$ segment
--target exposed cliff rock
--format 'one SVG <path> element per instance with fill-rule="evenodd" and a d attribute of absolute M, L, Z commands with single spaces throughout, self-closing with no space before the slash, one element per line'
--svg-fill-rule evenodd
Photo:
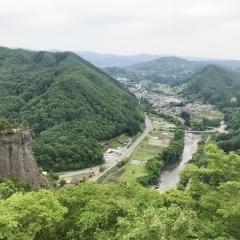
<path fill-rule="evenodd" d="M 38 172 L 37 164 L 33 156 L 31 145 L 33 135 L 31 131 L 23 131 L 23 132 L 11 134 L 6 134 L 2 132 L 0 134 L 0 176 L 6 176 L 11 174 L 15 175 L 21 179 L 26 181 L 34 187 L 39 188 L 51 188 L 51 184 L 48 181 L 43 175 Z"/>

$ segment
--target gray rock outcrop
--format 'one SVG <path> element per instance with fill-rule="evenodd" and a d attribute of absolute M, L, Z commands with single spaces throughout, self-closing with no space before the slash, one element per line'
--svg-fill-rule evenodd
<path fill-rule="evenodd" d="M 36 188 L 51 188 L 51 184 L 48 181 L 38 170 L 37 164 L 34 158 L 31 146 L 32 140 L 33 135 L 31 131 L 23 131 L 19 133 L 8 134 L 1 132 L 0 135 L 0 177 L 9 175 L 13 174 L 19 178 L 28 182 L 32 186 Z"/>

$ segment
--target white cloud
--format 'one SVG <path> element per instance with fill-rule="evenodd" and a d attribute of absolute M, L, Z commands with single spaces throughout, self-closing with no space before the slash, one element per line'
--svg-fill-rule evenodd
<path fill-rule="evenodd" d="M 240 59 L 240 52 L 235 51 L 240 40 L 239 28 L 240 24 L 240 0 L 203 0 L 199 1 L 195 0 L 120 0 L 83 0 L 20 0 L 0 0 L 0 29 L 1 33 L 0 45 L 12 47 L 24 47 L 38 49 L 88 50 L 104 53 L 108 52 L 122 54 L 134 54 L 145 52 L 156 54 L 171 54 L 195 56 L 220 57 Z"/>

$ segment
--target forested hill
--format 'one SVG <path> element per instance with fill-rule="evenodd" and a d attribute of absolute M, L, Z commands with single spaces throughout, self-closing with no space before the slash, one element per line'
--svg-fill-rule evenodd
<path fill-rule="evenodd" d="M 188 97 L 192 100 L 197 99 L 203 100 L 204 102 L 216 105 L 220 107 L 235 106 L 239 105 L 240 95 L 240 74 L 234 71 L 231 71 L 223 67 L 218 66 L 214 65 L 209 65 L 205 67 L 205 68 L 198 72 L 188 79 L 187 86 L 183 91 L 184 96 Z"/>
<path fill-rule="evenodd" d="M 144 63 L 137 64 L 126 68 L 139 74 L 140 75 L 144 75 L 146 80 L 150 80 L 157 83 L 165 83 L 169 84 L 173 86 L 181 84 L 183 82 L 199 70 L 208 64 L 206 62 L 202 62 L 188 61 L 187 60 L 175 57 L 162 57 L 162 58 Z"/>
<path fill-rule="evenodd" d="M 40 166 L 47 170 L 51 169 L 55 171 L 71 169 L 78 169 L 102 163 L 102 155 L 100 152 L 100 146 L 96 143 L 100 140 L 108 139 L 125 132 L 130 134 L 134 134 L 140 130 L 140 124 L 145 118 L 138 108 L 138 103 L 136 98 L 115 80 L 99 69 L 75 54 L 68 52 L 55 53 L 43 52 L 33 52 L 19 49 L 15 50 L 0 47 L 0 118 L 7 118 L 11 123 L 19 122 L 32 129 L 36 133 L 36 138 L 33 144 L 33 149 L 38 162 Z"/>
<path fill-rule="evenodd" d="M 102 68 L 106 73 L 115 78 L 122 77 L 122 78 L 126 78 L 134 82 L 138 82 L 142 80 L 141 76 L 140 76 L 136 74 L 132 71 L 124 68 L 116 67 L 116 66 L 114 67 L 108 67 Z"/>

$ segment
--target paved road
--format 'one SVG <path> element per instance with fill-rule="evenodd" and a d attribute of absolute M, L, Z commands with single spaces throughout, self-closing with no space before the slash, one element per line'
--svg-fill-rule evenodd
<path fill-rule="evenodd" d="M 96 167 L 88 168 L 86 169 L 77 171 L 69 172 L 60 173 L 59 176 L 60 179 L 63 178 L 71 176 L 74 176 L 80 174 L 85 174 L 97 171 L 98 169 L 99 171 L 99 167 L 98 166 Z"/>
<path fill-rule="evenodd" d="M 104 164 L 105 167 L 107 167 L 107 169 L 99 175 L 92 178 L 95 181 L 99 178 L 107 171 L 113 167 L 120 161 L 121 161 L 130 155 L 138 145 L 148 134 L 152 128 L 152 124 L 151 121 L 147 115 L 145 117 L 145 123 L 146 127 L 143 133 L 119 156 L 115 156 L 117 157 L 112 161 L 109 163 Z M 99 166 L 95 167 L 94 167 L 78 171 L 71 172 L 67 172 L 59 174 L 59 178 L 62 178 L 75 175 L 93 172 L 99 170 Z"/>
<path fill-rule="evenodd" d="M 152 124 L 151 121 L 147 115 L 146 114 L 145 121 L 145 125 L 146 127 L 144 131 L 141 136 L 140 136 L 124 151 L 121 155 L 116 157 L 116 159 L 114 159 L 114 162 L 111 162 L 111 165 L 106 164 L 106 166 L 109 166 L 106 170 L 99 175 L 94 177 L 94 179 L 95 181 L 117 164 L 120 160 L 121 161 L 130 155 L 139 144 L 148 134 L 152 128 Z"/>

